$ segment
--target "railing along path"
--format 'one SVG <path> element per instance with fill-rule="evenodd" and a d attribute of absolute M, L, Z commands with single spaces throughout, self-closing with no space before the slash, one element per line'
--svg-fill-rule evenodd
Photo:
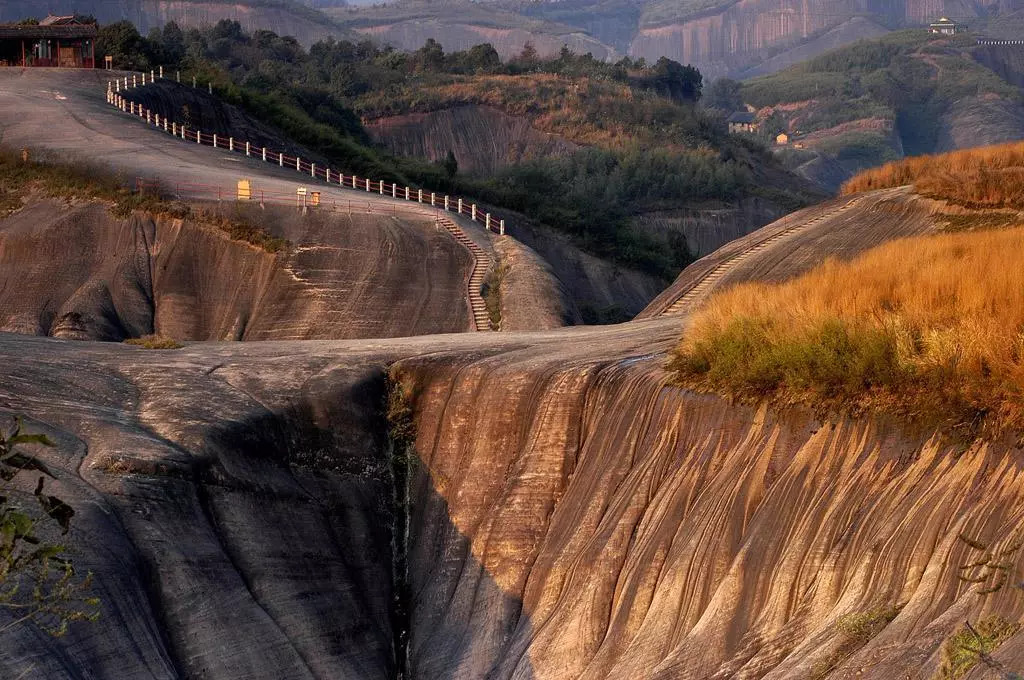
<path fill-rule="evenodd" d="M 505 221 L 495 217 L 463 199 L 345 173 L 242 140 L 190 129 L 185 125 L 155 113 L 138 103 L 128 100 L 122 93 L 163 79 L 163 67 L 148 73 L 135 74 L 107 82 L 106 98 L 109 104 L 184 142 L 211 146 L 295 171 L 333 187 L 348 188 L 387 199 L 402 200 L 415 203 L 417 207 L 401 208 L 397 202 L 321 199 L 314 199 L 311 194 L 272 192 L 247 186 L 247 190 L 184 182 L 169 185 L 153 180 L 137 179 L 138 190 L 157 189 L 173 192 L 181 198 L 252 201 L 261 205 L 297 205 L 335 212 L 366 212 L 396 216 L 400 213 L 432 218 L 473 255 L 474 265 L 467 283 L 469 303 L 477 331 L 493 330 L 482 294 L 484 279 L 492 264 L 491 256 L 464 233 L 458 224 L 444 213 L 454 213 L 482 225 L 487 230 L 505 236 Z"/>

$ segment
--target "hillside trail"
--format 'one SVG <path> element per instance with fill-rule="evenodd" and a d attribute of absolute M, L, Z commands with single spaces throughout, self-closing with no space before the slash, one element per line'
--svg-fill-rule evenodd
<path fill-rule="evenodd" d="M 490 235 L 476 223 L 437 208 L 395 199 L 378 193 L 338 187 L 308 178 L 294 171 L 239 154 L 232 154 L 187 142 L 156 130 L 142 119 L 120 112 L 104 101 L 108 81 L 123 74 L 115 72 L 54 69 L 0 69 L 0 120 L 6 121 L 4 142 L 10 148 L 53 153 L 63 158 L 108 166 L 130 178 L 157 180 L 166 187 L 197 185 L 222 189 L 230 196 L 238 180 L 247 179 L 253 183 L 253 192 L 293 196 L 301 186 L 321 192 L 321 204 L 339 206 L 342 210 L 383 213 L 393 210 L 397 220 L 408 214 L 412 224 L 430 218 L 470 253 L 473 263 L 466 275 L 466 299 L 473 319 L 471 330 L 486 331 L 491 329 L 480 288 L 494 261 Z M 187 187 L 181 197 L 190 198 Z M 27 108 L 34 113 L 30 116 L 23 115 Z"/>

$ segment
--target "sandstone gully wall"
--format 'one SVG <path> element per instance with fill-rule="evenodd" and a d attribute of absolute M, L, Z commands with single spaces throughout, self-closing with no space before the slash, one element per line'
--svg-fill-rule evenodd
<path fill-rule="evenodd" d="M 1019 590 L 980 598 L 958 577 L 959 567 L 977 557 L 957 536 L 959 532 L 1005 546 L 1014 540 L 1024 509 L 1024 451 L 1004 446 L 976 445 L 962 453 L 932 437 L 908 435 L 885 420 L 822 422 L 805 413 L 773 414 L 670 388 L 658 367 L 663 358 L 599 363 L 527 355 L 516 361 L 498 357 L 467 361 L 409 361 L 400 366 L 417 393 L 417 444 L 424 468 L 417 485 L 436 502 L 413 502 L 412 589 L 414 593 L 411 662 L 415 677 L 661 678 L 804 677 L 843 659 L 836 651 L 847 642 L 834 624 L 842 615 L 901 605 L 900 615 L 828 677 L 927 677 L 937 666 L 940 643 L 965 619 L 996 612 L 1016 621 L 1024 610 Z M 519 608 L 475 599 L 476 583 L 492 578 Z M 1018 662 L 1024 659 L 1024 639 L 1018 636 L 999 653 Z M 449 522 L 465 540 L 456 546 L 434 528 Z M 466 569 L 469 558 L 483 569 Z"/>

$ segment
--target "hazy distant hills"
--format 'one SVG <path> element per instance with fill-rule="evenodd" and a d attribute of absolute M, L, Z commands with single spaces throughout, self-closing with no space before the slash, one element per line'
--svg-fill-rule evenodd
<path fill-rule="evenodd" d="M 1024 0 L 772 0 L 568 0 L 561 2 L 522 2 L 517 0 L 477 3 L 456 0 L 452 2 L 401 2 L 386 7 L 346 8 L 326 10 L 339 24 L 412 50 L 430 36 L 451 49 L 466 47 L 468 41 L 489 40 L 506 57 L 518 52 L 528 39 L 541 53 L 557 51 L 563 44 L 607 58 L 628 55 L 653 60 L 663 56 L 698 66 L 707 76 L 748 77 L 772 72 L 860 39 L 877 37 L 895 29 L 922 26 L 944 15 L 986 31 L 1003 25 L 1002 19 L 1024 9 Z"/>
<path fill-rule="evenodd" d="M 224 18 L 236 19 L 248 30 L 264 28 L 291 35 L 308 44 L 326 37 L 369 36 L 405 49 L 419 48 L 429 37 L 437 40 L 448 50 L 463 49 L 482 42 L 491 42 L 505 58 L 519 53 L 528 41 L 543 55 L 557 52 L 565 44 L 578 53 L 590 52 L 601 59 L 616 59 L 625 55 L 655 60 L 662 55 L 698 66 L 706 76 L 749 77 L 772 73 L 837 47 L 902 28 L 920 26 L 945 15 L 998 37 L 1024 37 L 1024 0 L 759 0 L 565 0 L 557 2 L 440 0 L 411 0 L 368 6 L 368 0 L 0 0 L 0 20 L 9 21 L 47 13 L 90 12 L 102 21 L 130 19 L 144 32 L 171 19 L 188 26 L 212 23 Z"/>

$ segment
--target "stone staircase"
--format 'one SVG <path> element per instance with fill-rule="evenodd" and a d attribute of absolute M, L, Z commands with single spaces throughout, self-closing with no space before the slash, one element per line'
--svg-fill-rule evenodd
<path fill-rule="evenodd" d="M 454 220 L 442 214 L 437 219 L 439 225 L 445 229 L 462 245 L 469 250 L 474 259 L 474 265 L 468 283 L 468 297 L 472 311 L 476 331 L 487 331 L 494 330 L 491 325 L 490 318 L 482 292 L 485 277 L 492 265 L 491 256 L 466 235 Z"/>
<path fill-rule="evenodd" d="M 795 225 L 784 230 L 721 262 L 709 271 L 690 289 L 662 312 L 659 316 L 669 316 L 681 314 L 692 306 L 703 301 L 721 280 L 726 275 L 749 258 L 765 250 L 781 240 L 794 234 L 810 228 L 851 208 L 860 201 L 858 197 L 826 213 L 820 215 L 806 222 Z"/>

